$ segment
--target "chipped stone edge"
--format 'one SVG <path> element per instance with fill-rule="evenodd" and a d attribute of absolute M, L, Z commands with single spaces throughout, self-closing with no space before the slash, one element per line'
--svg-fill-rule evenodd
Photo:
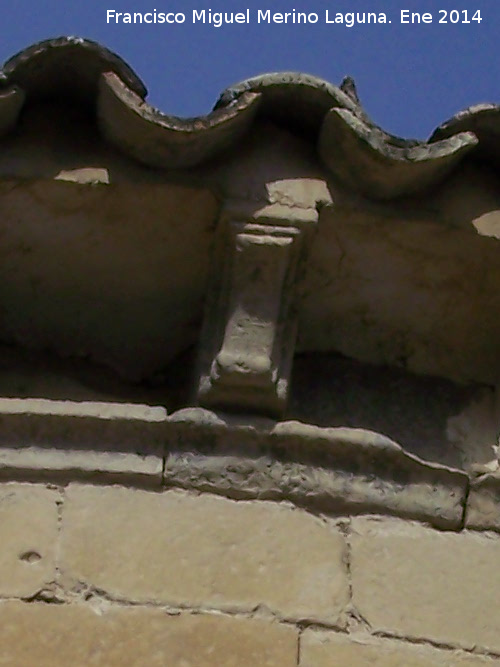
<path fill-rule="evenodd" d="M 427 522 L 441 529 L 460 530 L 463 526 L 465 504 L 469 488 L 469 477 L 462 471 L 423 461 L 383 435 L 361 429 L 320 427 L 293 421 L 276 422 L 271 419 L 223 414 L 200 408 L 185 408 L 168 417 L 164 408 L 121 404 L 23 399 L 1 399 L 0 404 L 0 480 L 45 481 L 60 483 L 75 481 L 185 489 L 213 493 L 236 499 L 264 499 L 289 502 L 314 512 L 329 514 L 385 514 Z"/>
<path fill-rule="evenodd" d="M 294 421 L 274 422 L 262 420 L 252 423 L 199 408 L 188 408 L 169 416 L 170 432 L 166 446 L 165 485 L 215 493 L 238 499 L 286 500 L 310 510 L 327 514 L 387 514 L 431 523 L 439 528 L 461 530 L 469 480 L 467 473 L 444 466 L 423 461 L 383 435 L 362 429 L 342 428 L 324 428 Z"/>
<path fill-rule="evenodd" d="M 161 168 L 185 168 L 197 165 L 215 156 L 233 145 L 247 132 L 254 120 L 260 103 L 261 94 L 255 93 L 247 93 L 235 101 L 232 105 L 195 119 L 184 119 L 164 114 L 150 106 L 126 86 L 115 73 L 103 73 L 100 78 L 97 104 L 98 124 L 103 136 L 118 149 L 146 165 Z"/>
<path fill-rule="evenodd" d="M 496 472 L 482 475 L 471 482 L 467 505 L 465 520 L 465 527 L 476 530 L 492 530 L 500 533 L 500 473 Z"/>
<path fill-rule="evenodd" d="M 438 141 L 452 136 L 460 132 L 468 131 L 472 131 L 480 136 L 488 133 L 488 123 L 493 121 L 493 124 L 498 124 L 500 119 L 500 105 L 486 103 L 472 106 L 465 109 L 459 112 L 436 128 L 429 139 L 430 143 Z M 488 139 L 485 135 L 484 140 Z"/>
<path fill-rule="evenodd" d="M 162 427 L 168 417 L 164 407 L 153 407 L 145 405 L 92 402 L 57 401 L 45 399 L 0 399 L 0 480 L 34 481 L 39 480 L 63 483 L 77 479 L 102 483 L 121 483 L 129 485 L 160 487 L 162 482 L 163 458 L 163 434 Z"/>

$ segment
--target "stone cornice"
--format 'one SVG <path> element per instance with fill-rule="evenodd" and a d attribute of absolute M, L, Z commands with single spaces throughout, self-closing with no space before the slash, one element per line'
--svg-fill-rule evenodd
<path fill-rule="evenodd" d="M 440 528 L 457 530 L 463 527 L 464 511 L 469 488 L 469 478 L 464 472 L 424 461 L 406 452 L 389 438 L 370 431 L 348 428 L 322 428 L 291 421 L 279 422 L 253 417 L 237 418 L 199 408 L 188 408 L 168 416 L 163 408 L 115 404 L 77 403 L 66 401 L 0 399 L 0 478 L 61 483 L 77 480 L 157 487 L 175 487 L 209 492 L 239 499 L 247 498 L 285 500 L 312 511 L 333 515 L 341 513 L 366 513 L 387 514 L 428 522 Z"/>
<path fill-rule="evenodd" d="M 47 99 L 83 107 L 88 114 L 69 116 L 67 138 L 79 123 L 102 148 L 97 132 L 128 157 L 158 169 L 182 169 L 204 164 L 245 137 L 261 149 L 268 139 L 284 135 L 283 149 L 244 153 L 243 187 L 216 196 L 216 179 L 208 182 L 212 190 L 164 181 L 127 193 L 125 188 L 82 188 L 57 181 L 63 172 L 54 169 L 54 180 L 5 187 L 5 312 L 2 320 L 4 343 L 107 364 L 128 381 L 163 381 L 172 361 L 196 344 L 198 361 L 190 367 L 191 399 L 184 395 L 168 406 L 193 406 L 169 416 L 159 407 L 0 398 L 0 475 L 6 479 L 91 480 L 96 482 L 178 487 L 242 498 L 283 500 L 321 513 L 383 513 L 429 522 L 443 529 L 497 528 L 497 476 L 471 481 L 463 471 L 423 461 L 383 435 L 365 429 L 329 428 L 261 418 L 285 419 L 293 358 L 299 351 L 338 351 L 355 358 L 490 385 L 498 382 L 498 300 L 496 182 L 464 222 L 444 225 L 441 220 L 412 218 L 412 199 L 393 206 L 367 202 L 352 192 L 377 200 L 411 195 L 436 185 L 470 157 L 494 164 L 499 154 L 497 106 L 470 108 L 438 129 L 428 142 L 408 141 L 389 135 L 372 123 L 353 95 L 313 77 L 291 73 L 262 75 L 225 90 L 211 114 L 195 119 L 182 119 L 160 113 L 145 102 L 146 88 L 122 60 L 97 44 L 75 38 L 63 38 L 38 44 L 10 60 L 0 75 L 0 136 L 12 131 L 22 110 Z M 342 185 L 332 206 L 319 206 L 330 182 Z M 297 169 L 288 161 L 289 142 L 306 149 Z M 59 213 L 68 203 L 78 214 L 58 226 Z M 282 163 L 270 176 L 265 173 L 268 158 Z M 332 382 L 324 384 L 324 401 L 332 401 Z M 32 119 L 36 148 L 41 128 Z M 70 242 L 63 232 L 70 228 L 79 232 Z M 359 421 L 319 421 L 359 425 Z M 238 171 L 238 163 L 228 161 L 230 170 Z M 324 188 L 310 192 L 317 180 Z M 229 419 L 221 411 L 243 416 Z"/>

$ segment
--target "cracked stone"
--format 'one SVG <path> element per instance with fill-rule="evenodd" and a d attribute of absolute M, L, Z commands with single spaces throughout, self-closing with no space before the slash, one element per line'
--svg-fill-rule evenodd
<path fill-rule="evenodd" d="M 500 661 L 481 656 L 470 655 L 462 651 L 436 649 L 432 647 L 395 640 L 374 638 L 368 635 L 341 635 L 329 632 L 319 632 L 307 629 L 301 637 L 301 659 L 298 667 L 369 667 L 451 667 L 485 667 L 499 665 Z"/>

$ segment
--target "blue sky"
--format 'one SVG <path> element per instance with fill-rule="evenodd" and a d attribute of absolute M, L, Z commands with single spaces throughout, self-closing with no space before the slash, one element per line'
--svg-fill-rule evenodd
<path fill-rule="evenodd" d="M 354 77 L 365 109 L 386 130 L 405 137 L 425 138 L 439 124 L 461 109 L 480 102 L 498 102 L 500 95 L 498 43 L 500 26 L 500 2 L 496 0 L 315 0 L 223 0 L 205 3 L 201 0 L 65 0 L 47 0 L 42 3 L 31 0 L 14 0 L 2 7 L 0 62 L 37 40 L 63 35 L 76 35 L 96 40 L 122 56 L 144 81 L 149 91 L 148 101 L 167 113 L 183 116 L 194 116 L 209 112 L 223 88 L 238 81 L 263 72 L 285 70 L 301 71 L 316 75 L 336 84 L 347 74 Z M 105 14 L 109 8 L 119 12 L 184 12 L 186 23 L 171 25 L 107 23 Z M 192 22 L 192 11 L 210 8 L 214 11 L 243 12 L 250 10 L 251 23 L 227 25 L 217 28 L 212 25 Z M 316 24 L 257 24 L 257 9 L 275 12 L 315 12 L 320 19 Z M 363 25 L 325 24 L 326 9 L 331 17 L 338 12 L 384 12 L 392 23 Z M 432 24 L 401 24 L 399 13 L 403 10 L 432 13 Z M 471 20 L 478 10 L 482 20 L 463 23 L 463 19 Z M 438 23 L 446 15 L 449 23 Z M 459 16 L 460 23 L 450 23 Z"/>

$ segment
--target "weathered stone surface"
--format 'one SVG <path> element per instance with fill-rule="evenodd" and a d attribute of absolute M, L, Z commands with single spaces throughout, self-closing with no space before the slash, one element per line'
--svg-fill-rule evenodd
<path fill-rule="evenodd" d="M 242 204 L 252 204 L 254 210 L 269 202 L 283 205 L 288 208 L 286 219 L 293 223 L 294 213 L 302 218 L 306 215 L 314 213 L 316 218 L 318 202 L 332 202 L 332 194 L 328 186 L 326 170 L 317 159 L 315 148 L 303 137 L 294 135 L 285 129 L 267 121 L 258 120 L 235 150 L 227 152 L 222 159 L 214 162 L 209 170 L 204 170 L 204 181 L 222 191 L 233 208 L 238 201 Z M 242 219 L 252 217 L 245 214 Z"/>
<path fill-rule="evenodd" d="M 58 537 L 58 512 L 56 502 L 60 496 L 57 492 L 38 485 L 9 483 L 0 485 L 0 597 L 29 597 L 35 595 L 55 579 L 55 550 Z"/>
<path fill-rule="evenodd" d="M 206 495 L 194 497 L 181 492 L 168 491 L 163 494 L 119 488 L 96 488 L 74 485 L 69 488 L 63 514 L 61 569 L 64 586 L 70 588 L 95 587 L 114 597 L 139 601 L 157 601 L 173 605 L 248 611 L 262 605 L 283 617 L 298 619 L 314 619 L 333 624 L 341 624 L 343 610 L 348 598 L 348 590 L 343 537 L 340 530 L 301 511 L 265 502 L 237 502 Z"/>
<path fill-rule="evenodd" d="M 471 482 L 471 487 L 467 502 L 466 517 L 466 527 L 482 530 L 493 530 L 500 531 L 500 473 L 493 474 L 486 474 L 476 479 Z"/>
<path fill-rule="evenodd" d="M 108 72 L 100 77 L 99 94 L 97 102 L 99 125 L 104 136 L 121 151 L 150 166 L 162 168 L 185 168 L 207 161 L 235 144 L 248 129 L 252 122 L 259 106 L 261 96 L 257 93 L 246 92 L 233 106 L 197 119 L 183 119 L 163 114 L 149 105 L 126 86 L 118 75 Z"/>
<path fill-rule="evenodd" d="M 468 532 L 457 534 L 439 532 L 422 526 L 389 519 L 358 518 L 352 521 L 351 552 L 351 568 L 354 606 L 374 631 L 381 631 L 412 638 L 422 638 L 441 643 L 471 648 L 475 646 L 500 653 L 499 625 L 500 621 L 500 609 L 498 602 L 500 591 L 500 579 L 497 575 L 500 555 L 500 537 Z"/>
<path fill-rule="evenodd" d="M 33 398 L 29 399 L 5 398 L 0 398 L 0 413 L 4 419 L 8 415 L 21 415 L 25 418 L 29 415 L 41 415 L 60 416 L 68 418 L 77 417 L 88 419 L 98 419 L 106 421 L 129 421 L 133 423 L 138 420 L 152 423 L 165 421 L 167 416 L 165 407 L 122 403 L 108 403 L 100 401 L 59 401 Z"/>
<path fill-rule="evenodd" d="M 163 461 L 161 457 L 152 454 L 144 455 L 117 451 L 113 452 L 97 451 L 91 449 L 80 451 L 76 449 L 67 450 L 59 448 L 31 447 L 10 448 L 0 447 L 0 479 L 41 480 L 64 482 L 77 480 L 96 480 L 100 482 L 134 484 L 141 486 L 160 486 L 162 479 Z"/>
<path fill-rule="evenodd" d="M 294 310 L 296 274 L 302 246 L 301 232 L 298 228 L 287 224 L 257 224 L 233 220 L 221 221 L 216 249 L 212 261 L 212 280 L 206 308 L 204 329 L 200 343 L 200 377 L 198 397 L 202 404 L 244 411 L 250 410 L 280 416 L 284 411 L 288 395 L 288 387 L 296 333 L 296 314 Z"/>
<path fill-rule="evenodd" d="M 4 479 L 61 481 L 94 480 L 101 482 L 159 486 L 162 480 L 170 486 L 213 492 L 235 498 L 289 500 L 299 506 L 332 514 L 378 512 L 429 521 L 440 527 L 457 527 L 461 525 L 468 478 L 464 473 L 441 466 L 428 464 L 405 452 L 394 442 L 376 433 L 360 429 L 322 428 L 291 422 L 276 423 L 268 419 L 224 416 L 199 408 L 182 410 L 168 417 L 162 407 L 92 402 L 53 401 L 41 399 L 0 399 L 0 477 Z M 164 469 L 164 446 L 167 450 Z"/>
<path fill-rule="evenodd" d="M 468 478 L 464 473 L 441 466 L 426 463 L 404 451 L 398 444 L 379 434 L 360 429 L 324 428 L 293 422 L 249 424 L 239 426 L 203 409 L 185 409 L 169 417 L 169 437 L 165 467 L 166 485 L 219 493 L 237 498 L 261 498 L 292 501 L 298 505 L 328 513 L 387 513 L 431 522 L 439 527 L 458 528 L 462 523 Z"/>
<path fill-rule="evenodd" d="M 103 667 L 185 667 L 192 666 L 200 667 L 296 667 L 297 630 L 273 622 L 255 619 L 233 618 L 216 615 L 183 613 L 179 615 L 169 615 L 163 611 L 146 608 L 108 608 L 104 606 L 28 604 L 17 602 L 0 603 L 0 663 L 8 667 L 27 667 L 35 664 L 39 667 L 86 667 L 92 665 Z"/>
<path fill-rule="evenodd" d="M 278 202 L 266 205 L 237 200 L 228 202 L 221 214 L 214 245 L 210 283 L 207 294 L 204 323 L 199 344 L 199 375 L 198 398 L 200 404 L 242 412 L 250 411 L 280 417 L 286 408 L 297 327 L 296 290 L 301 265 L 305 258 L 308 242 L 318 218 L 316 208 L 298 208 Z"/>
<path fill-rule="evenodd" d="M 95 185 L 99 183 L 104 184 L 109 184 L 109 174 L 107 168 L 97 168 L 85 167 L 87 168 L 61 170 L 54 178 L 54 180 L 58 180 L 82 184 L 90 184 Z"/>
<path fill-rule="evenodd" d="M 500 310 L 500 268 L 497 261 L 498 238 L 478 234 L 473 222 L 486 211 L 500 210 L 500 197 L 490 187 L 491 172 L 485 172 L 482 190 L 477 182 L 481 177 L 481 173 L 458 175 L 448 195 L 455 200 L 462 188 L 473 189 L 474 198 L 459 216 L 449 214 L 442 202 L 439 215 L 433 216 L 417 204 L 408 208 L 383 205 L 364 207 L 352 202 L 343 201 L 321 211 L 317 234 L 312 243 L 302 290 L 303 294 L 299 310 L 299 326 L 297 350 L 302 352 L 335 350 L 363 362 L 401 367 L 418 374 L 433 375 L 467 383 L 476 382 L 494 386 L 498 382 L 500 321 L 494 314 Z M 437 202 L 430 201 L 425 204 L 433 207 Z"/>
<path fill-rule="evenodd" d="M 137 381 L 158 374 L 178 355 L 197 340 L 205 293 L 211 240 L 217 207 L 216 198 L 206 189 L 178 185 L 132 184 L 121 187 L 93 186 L 55 180 L 24 182 L 15 187 L 4 181 L 0 184 L 2 211 L 0 226 L 4 241 L 0 250 L 0 280 L 4 285 L 0 298 L 2 317 L 1 341 L 31 350 L 50 352 L 57 356 L 81 359 L 110 368 L 126 381 Z M 59 164 L 54 175 L 61 173 Z"/>
<path fill-rule="evenodd" d="M 231 222 L 237 220 L 250 223 L 275 226 L 288 226 L 292 228 L 301 228 L 312 234 L 318 221 L 318 212 L 315 206 L 315 199 L 302 202 L 297 192 L 297 196 L 290 194 L 289 201 L 283 201 L 278 197 L 274 199 L 270 198 L 270 203 L 251 199 L 227 199 L 221 215 L 222 219 Z M 297 187 L 305 187 L 306 183 L 299 178 L 296 183 Z M 306 188 L 303 195 L 311 195 L 310 191 Z M 286 181 L 278 181 L 273 184 L 286 183 Z M 293 189 L 293 184 L 289 186 Z"/>
<path fill-rule="evenodd" d="M 440 650 L 431 647 L 394 640 L 377 639 L 368 635 L 342 635 L 329 632 L 319 632 L 307 629 L 300 637 L 300 658 L 299 667 L 452 667 L 493 667 L 500 664 L 500 660 L 468 654 L 462 651 Z"/>
<path fill-rule="evenodd" d="M 164 407 L 122 403 L 112 403 L 101 401 L 63 401 L 31 398 L 23 399 L 0 398 L 0 444 L 10 446 L 56 446 L 60 443 L 64 448 L 72 447 L 80 449 L 88 449 L 90 441 L 94 449 L 110 451 L 116 449 L 126 451 L 158 451 L 161 442 L 162 426 L 167 420 L 167 413 Z"/>
<path fill-rule="evenodd" d="M 361 363 L 335 353 L 310 353 L 298 355 L 294 358 L 293 380 L 287 418 L 323 426 L 339 427 L 343 426 L 374 431 L 383 434 L 399 444 L 407 451 L 422 459 L 461 469 L 474 463 L 490 461 L 492 454 L 491 426 L 496 422 L 489 412 L 492 392 L 480 387 L 455 383 L 443 378 L 413 374 L 401 368 Z"/>
<path fill-rule="evenodd" d="M 161 425 L 168 419 L 164 407 L 83 401 L 55 401 L 43 399 L 2 399 L 0 405 L 0 478 L 27 479 L 69 480 L 85 477 L 99 478 L 103 481 L 122 481 L 130 483 L 159 485 L 162 478 L 163 458 Z"/>

